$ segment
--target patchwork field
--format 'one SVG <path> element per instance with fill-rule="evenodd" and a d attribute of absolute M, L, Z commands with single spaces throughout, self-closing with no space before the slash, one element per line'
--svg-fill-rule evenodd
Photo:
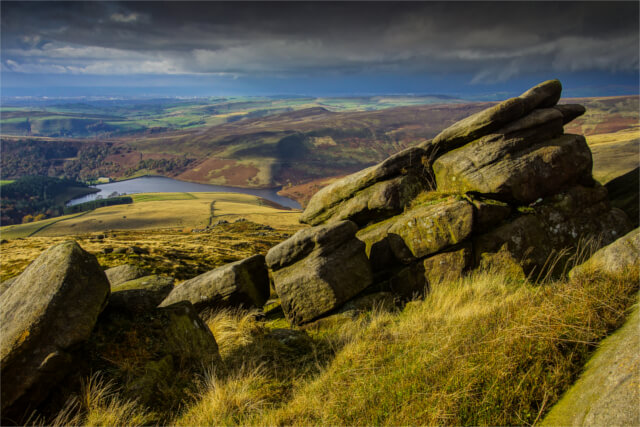
<path fill-rule="evenodd" d="M 61 217 L 25 224 L 4 227 L 0 228 L 0 233 L 4 239 L 34 236 L 59 236 L 116 230 L 136 230 L 165 228 L 184 229 L 202 229 L 220 220 L 235 221 L 241 218 L 274 227 L 287 227 L 296 225 L 299 211 L 277 208 L 271 203 L 255 196 L 233 193 L 151 193 L 134 195 L 134 204 L 110 206 L 96 209 L 90 212 Z"/>

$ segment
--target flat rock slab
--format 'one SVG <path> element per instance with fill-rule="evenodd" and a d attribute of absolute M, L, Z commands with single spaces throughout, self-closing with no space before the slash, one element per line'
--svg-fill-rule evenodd
<path fill-rule="evenodd" d="M 500 135 L 490 136 L 453 151 L 439 158 L 433 166 L 439 191 L 463 192 L 474 192 L 502 200 L 522 204 L 528 204 L 578 183 L 588 184 L 591 180 L 592 158 L 590 150 L 583 136 L 566 134 L 550 140 L 532 144 L 527 138 L 511 138 Z"/>
<path fill-rule="evenodd" d="M 149 274 L 147 271 L 135 265 L 131 264 L 125 264 L 119 266 L 113 267 L 104 271 L 112 287 L 128 281 L 143 277 Z"/>
<path fill-rule="evenodd" d="M 444 130 L 433 139 L 432 144 L 437 147 L 437 154 L 441 155 L 481 137 L 489 134 L 499 129 L 503 126 L 524 116 L 537 108 L 546 108 L 554 106 L 560 98 L 562 90 L 561 83 L 557 80 L 549 80 L 530 89 L 518 97 L 509 99 L 460 121 Z"/>
<path fill-rule="evenodd" d="M 174 288 L 160 306 L 167 306 L 182 301 L 189 301 L 199 310 L 233 306 L 256 307 L 262 307 L 269 297 L 269 279 L 264 256 L 256 255 L 249 258 L 225 265 L 186 281 Z"/>
<path fill-rule="evenodd" d="M 330 219 L 341 210 L 340 205 L 352 198 L 359 192 L 379 182 L 388 180 L 403 175 L 411 175 L 420 180 L 424 176 L 425 168 L 423 161 L 428 151 L 420 147 L 410 147 L 390 157 L 378 164 L 343 178 L 323 188 L 312 197 L 300 218 L 300 222 L 312 225 L 318 225 Z M 369 190 L 373 193 L 384 194 L 384 189 L 379 188 L 375 190 Z M 335 219 L 352 219 L 344 217 Z"/>
<path fill-rule="evenodd" d="M 49 248 L 30 264 L 14 283 L 7 289 L 0 299 L 0 359 L 2 383 L 1 395 L 3 416 L 37 405 L 48 393 L 51 386 L 64 377 L 71 367 L 71 357 L 67 350 L 87 339 L 105 305 L 110 292 L 109 282 L 94 256 L 86 252 L 75 242 L 68 241 Z"/>
<path fill-rule="evenodd" d="M 552 409 L 541 424 L 547 426 L 640 426 L 640 336 L 638 329 L 640 322 L 640 314 L 637 304 L 622 328 L 601 342 L 598 349 L 587 364 L 584 372 L 576 382 Z"/>

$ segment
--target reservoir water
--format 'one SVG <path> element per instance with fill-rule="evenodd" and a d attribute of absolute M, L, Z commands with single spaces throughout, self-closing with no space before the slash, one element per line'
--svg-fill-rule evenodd
<path fill-rule="evenodd" d="M 215 192 L 240 193 L 254 195 L 277 203 L 283 206 L 301 210 L 301 206 L 295 201 L 277 194 L 278 189 L 250 189 L 186 182 L 164 177 L 142 177 L 133 179 L 96 185 L 91 187 L 95 187 L 101 191 L 71 200 L 66 204 L 70 206 L 94 200 L 99 196 L 103 198 L 107 198 L 116 191 L 120 195 L 142 193 L 163 193 L 186 192 Z"/>

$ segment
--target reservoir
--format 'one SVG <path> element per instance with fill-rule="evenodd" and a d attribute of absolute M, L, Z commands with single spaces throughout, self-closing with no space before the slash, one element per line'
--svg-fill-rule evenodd
<path fill-rule="evenodd" d="M 66 204 L 70 206 L 94 200 L 99 196 L 103 198 L 107 198 L 115 192 L 119 195 L 142 193 L 166 193 L 189 192 L 216 192 L 239 193 L 254 195 L 290 208 L 301 209 L 301 206 L 295 201 L 277 194 L 278 189 L 251 189 L 195 183 L 181 181 L 165 177 L 142 177 L 133 179 L 115 182 L 96 185 L 92 187 L 101 191 L 71 200 Z"/>

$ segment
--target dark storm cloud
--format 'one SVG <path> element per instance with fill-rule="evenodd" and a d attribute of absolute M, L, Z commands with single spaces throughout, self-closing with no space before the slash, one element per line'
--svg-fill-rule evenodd
<path fill-rule="evenodd" d="M 135 2 L 117 3 L 3 2 L 2 7 L 2 70 L 29 73 L 129 74 L 168 74 L 279 75 L 349 74 L 366 72 L 413 73 L 472 73 L 472 82 L 487 83 L 506 80 L 523 73 L 550 69 L 558 71 L 638 71 L 638 2 L 472 3 L 283 3 Z"/>

